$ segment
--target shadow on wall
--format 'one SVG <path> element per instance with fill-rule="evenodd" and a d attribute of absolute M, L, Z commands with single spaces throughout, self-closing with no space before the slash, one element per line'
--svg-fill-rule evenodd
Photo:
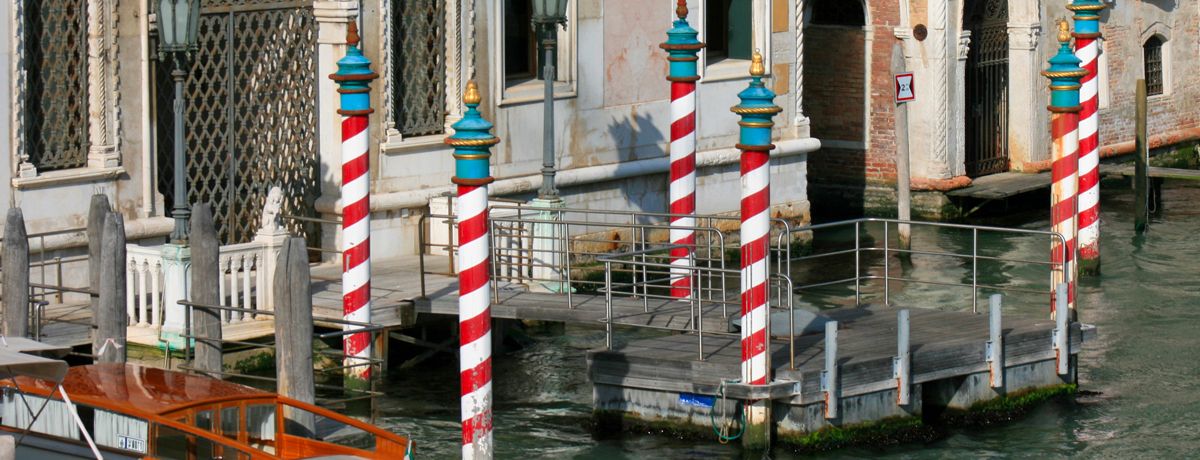
<path fill-rule="evenodd" d="M 627 117 L 612 120 L 607 128 L 617 152 L 618 160 L 615 175 L 621 176 L 627 173 L 632 173 L 630 163 L 636 160 L 653 158 L 663 156 L 669 156 L 667 139 L 652 115 L 637 114 L 635 106 Z M 656 202 L 666 203 L 667 183 L 665 173 L 662 181 L 648 180 L 623 181 L 617 186 L 630 210 L 653 212 L 665 212 L 666 208 L 651 205 Z M 655 194 L 663 195 L 662 199 L 653 198 Z M 659 184 L 663 185 L 662 190 L 654 190 Z"/>

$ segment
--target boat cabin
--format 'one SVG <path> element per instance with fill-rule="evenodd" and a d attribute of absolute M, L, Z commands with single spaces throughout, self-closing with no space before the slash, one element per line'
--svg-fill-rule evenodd
<path fill-rule="evenodd" d="M 321 458 L 406 459 L 412 446 L 407 438 L 328 410 L 250 387 L 201 376 L 127 364 L 96 364 L 70 368 L 61 384 L 43 379 L 17 377 L 0 382 L 0 430 L 20 433 L 28 427 L 30 435 L 23 438 L 17 452 L 51 452 L 69 457 L 94 457 L 86 441 L 89 437 L 106 458 L 148 458 L 190 460 L 224 459 L 228 460 Z M 71 414 L 72 404 L 79 417 Z"/>

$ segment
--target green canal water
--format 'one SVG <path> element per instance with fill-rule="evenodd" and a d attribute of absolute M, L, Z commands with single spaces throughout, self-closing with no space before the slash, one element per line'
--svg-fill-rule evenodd
<path fill-rule="evenodd" d="M 1200 189 L 1172 183 L 1166 187 L 1164 210 L 1143 238 L 1132 232 L 1132 196 L 1125 187 L 1107 186 L 1103 191 L 1103 275 L 1082 280 L 1079 290 L 1080 320 L 1098 326 L 1099 339 L 1088 343 L 1080 359 L 1080 396 L 1074 401 L 1054 401 L 1039 405 L 1018 419 L 983 428 L 949 428 L 934 440 L 888 447 L 856 447 L 817 455 L 834 458 L 968 458 L 1001 457 L 1178 458 L 1200 455 L 1200 327 L 1200 194 Z M 591 388 L 586 378 L 584 351 L 604 345 L 601 329 L 557 326 L 529 330 L 532 342 L 521 350 L 496 358 L 494 373 L 496 458 L 656 459 L 744 457 L 738 447 L 721 445 L 713 439 L 697 441 L 650 433 L 594 434 L 591 423 Z M 451 358 L 406 371 L 392 371 L 384 388 L 388 395 L 379 402 L 380 425 L 416 439 L 420 458 L 456 458 L 459 452 L 459 412 L 457 363 Z M 917 257 L 906 273 L 926 279 L 969 282 L 970 266 L 961 262 Z M 1012 258 L 1045 259 L 1045 240 L 1008 239 L 984 235 L 981 247 Z M 969 305 L 969 291 L 914 285 L 893 297 L 895 304 L 928 301 Z M 1034 268 L 1003 264 L 981 269 L 981 282 L 999 284 L 1020 284 L 1018 278 L 1046 284 Z M 914 233 L 914 245 L 933 244 L 955 251 L 970 250 L 970 239 L 920 229 Z M 1014 314 L 1045 315 L 1048 299 L 1013 294 L 1004 304 Z M 1047 213 L 1033 210 L 994 223 L 1030 229 L 1049 229 Z M 782 447 L 771 453 L 771 458 L 786 459 L 802 457 Z M 827 307 L 831 294 L 809 298 L 811 305 Z"/>

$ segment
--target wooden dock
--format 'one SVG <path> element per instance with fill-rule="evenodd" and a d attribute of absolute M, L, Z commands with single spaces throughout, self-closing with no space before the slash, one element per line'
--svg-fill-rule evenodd
<path fill-rule="evenodd" d="M 1149 177 L 1155 179 L 1181 180 L 1192 181 L 1200 181 L 1200 170 L 1177 168 L 1153 167 L 1149 167 Z M 1135 166 L 1132 164 L 1102 164 L 1100 167 L 1101 174 L 1109 176 L 1134 177 L 1135 173 Z"/>
<path fill-rule="evenodd" d="M 1022 390 L 1074 382 L 1074 368 L 1069 376 L 1055 375 L 1056 352 L 1052 346 L 1053 321 L 1005 316 L 1003 330 L 1005 386 L 993 389 L 988 383 L 989 365 L 986 356 L 989 328 L 987 315 L 911 308 L 911 404 L 897 405 L 897 380 L 892 359 L 897 355 L 897 307 L 872 306 L 825 311 L 822 315 L 839 322 L 837 365 L 840 369 L 836 393 L 841 415 L 832 420 L 822 417 L 827 394 L 822 389 L 822 371 L 826 370 L 824 333 L 807 335 L 796 338 L 794 368 L 789 357 L 789 344 L 784 336 L 771 340 L 771 361 L 774 372 L 773 386 L 754 397 L 742 386 L 721 383 L 739 378 L 741 365 L 740 340 L 736 335 L 705 336 L 703 361 L 698 352 L 698 338 L 693 334 L 678 334 L 628 341 L 617 340 L 612 350 L 593 350 L 588 353 L 589 379 L 595 384 L 594 403 L 597 410 L 620 413 L 640 419 L 703 427 L 710 427 L 710 411 L 720 410 L 716 395 L 723 394 L 730 401 L 767 398 L 773 399 L 777 432 L 782 436 L 810 434 L 824 427 L 920 415 L 925 404 L 966 409 L 975 403 Z M 1082 342 L 1095 334 L 1095 329 L 1075 323 L 1070 326 L 1070 353 L 1077 353 Z"/>
<path fill-rule="evenodd" d="M 967 187 L 946 192 L 947 196 L 959 198 L 969 198 L 983 200 L 1000 200 L 1009 198 L 1025 193 L 1051 187 L 1050 172 L 1035 173 L 1005 172 L 981 177 L 974 179 L 971 184 Z"/>

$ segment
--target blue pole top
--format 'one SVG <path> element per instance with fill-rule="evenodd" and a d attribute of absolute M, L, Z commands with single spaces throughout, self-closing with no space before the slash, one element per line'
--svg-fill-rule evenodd
<path fill-rule="evenodd" d="M 348 47 L 346 55 L 337 62 L 338 70 L 328 78 L 338 82 L 341 108 L 337 111 L 344 116 L 367 115 L 374 111 L 370 106 L 370 82 L 379 76 L 370 69 L 371 62 L 362 53 L 358 45 L 359 39 L 356 22 L 351 20 L 348 27 L 347 40 Z"/>
<path fill-rule="evenodd" d="M 669 70 L 668 80 L 675 82 L 693 82 L 699 80 L 697 65 L 699 51 L 706 46 L 697 39 L 698 31 L 690 26 L 687 21 L 688 9 L 686 5 L 686 0 L 678 0 L 676 11 L 678 19 L 673 22 L 673 27 L 667 31 L 668 40 L 659 46 L 668 52 Z"/>
<path fill-rule="evenodd" d="M 1100 34 L 1099 26 L 1100 12 L 1107 7 L 1099 0 L 1074 0 L 1066 8 L 1074 12 L 1075 28 L 1074 36 L 1077 38 L 1098 38 Z"/>
<path fill-rule="evenodd" d="M 493 124 L 483 118 L 478 110 L 481 99 L 476 82 L 468 81 L 463 100 L 468 109 L 461 120 L 452 125 L 454 134 L 446 138 L 445 143 L 454 147 L 455 175 L 452 179 L 455 184 L 478 186 L 493 182 L 490 172 L 490 148 L 500 142 L 499 138 L 491 134 Z"/>
<path fill-rule="evenodd" d="M 764 86 L 763 79 L 765 72 L 765 68 L 762 55 L 756 50 L 753 55 L 750 69 L 751 81 L 748 87 L 737 95 L 742 102 L 730 109 L 740 116 L 740 140 L 737 147 L 742 150 L 768 151 L 774 147 L 771 143 L 771 130 L 774 125 L 772 118 L 784 109 L 774 104 L 775 93 Z"/>
<path fill-rule="evenodd" d="M 1048 109 L 1053 112 L 1071 112 L 1080 110 L 1080 80 L 1087 74 L 1087 70 L 1080 67 L 1081 60 L 1075 56 L 1071 49 L 1070 41 L 1071 37 L 1068 22 L 1061 19 L 1058 23 L 1059 32 L 1057 37 L 1060 43 L 1060 47 L 1056 55 L 1049 59 L 1050 67 L 1041 73 L 1050 80 L 1051 100 Z"/>

